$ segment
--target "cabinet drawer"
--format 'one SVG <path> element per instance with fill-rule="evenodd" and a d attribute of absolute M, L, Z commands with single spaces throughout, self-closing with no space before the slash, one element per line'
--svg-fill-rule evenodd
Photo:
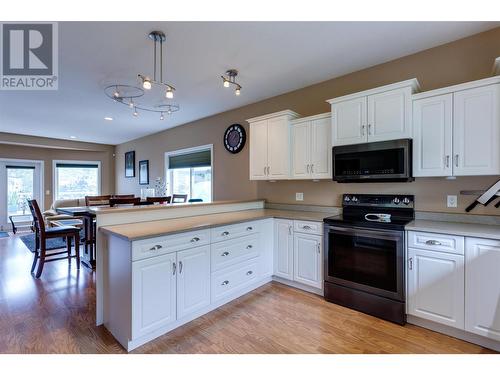
<path fill-rule="evenodd" d="M 259 266 L 257 260 L 249 260 L 226 269 L 213 273 L 211 279 L 211 289 L 213 301 L 216 301 L 226 297 L 257 280 L 259 273 Z"/>
<path fill-rule="evenodd" d="M 464 255 L 464 236 L 459 236 L 422 232 L 408 232 L 408 247 L 412 248 L 436 251 Z"/>
<path fill-rule="evenodd" d="M 294 230 L 295 232 L 312 234 L 322 235 L 323 233 L 322 234 L 323 227 L 321 222 L 308 221 L 304 221 L 294 220 Z"/>
<path fill-rule="evenodd" d="M 253 234 L 248 236 L 243 237 L 217 243 L 211 246 L 211 270 L 214 272 L 242 261 L 258 257 L 260 253 L 260 249 L 259 234 Z"/>
<path fill-rule="evenodd" d="M 132 244 L 132 261 L 134 261 L 177 251 L 210 244 L 210 229 L 193 231 L 149 239 L 134 241 Z"/>
<path fill-rule="evenodd" d="M 256 221 L 251 221 L 253 222 L 248 222 L 218 227 L 211 229 L 211 234 L 212 242 L 218 242 L 223 241 L 256 233 L 260 231 L 260 223 Z"/>

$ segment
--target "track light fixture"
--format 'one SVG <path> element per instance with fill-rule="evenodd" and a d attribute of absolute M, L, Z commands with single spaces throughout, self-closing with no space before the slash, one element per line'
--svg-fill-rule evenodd
<path fill-rule="evenodd" d="M 235 81 L 237 74 L 238 76 L 238 71 L 235 69 L 231 69 L 226 71 L 225 76 L 223 74 L 221 77 L 223 81 L 223 86 L 226 88 L 230 87 L 230 85 L 234 85 L 236 87 L 235 90 L 235 95 L 238 96 L 241 94 L 241 90 L 242 86 Z"/>

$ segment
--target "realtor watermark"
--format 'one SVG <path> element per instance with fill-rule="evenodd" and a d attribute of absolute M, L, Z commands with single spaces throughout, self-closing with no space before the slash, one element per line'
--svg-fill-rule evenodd
<path fill-rule="evenodd" d="M 58 90 L 58 25 L 54 22 L 0 22 L 0 90 Z"/>

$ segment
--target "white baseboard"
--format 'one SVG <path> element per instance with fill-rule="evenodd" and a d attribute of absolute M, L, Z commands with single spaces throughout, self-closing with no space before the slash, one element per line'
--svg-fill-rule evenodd
<path fill-rule="evenodd" d="M 322 296 L 324 295 L 324 293 L 322 289 L 320 289 L 306 285 L 297 282 L 292 280 L 288 280 L 277 276 L 272 276 L 272 279 L 277 282 L 299 289 L 312 293 Z"/>

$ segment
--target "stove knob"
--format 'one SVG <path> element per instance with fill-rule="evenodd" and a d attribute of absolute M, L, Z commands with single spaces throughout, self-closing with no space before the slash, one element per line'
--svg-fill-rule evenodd
<path fill-rule="evenodd" d="M 402 202 L 406 205 L 410 204 L 410 201 L 408 197 L 405 197 Z"/>
<path fill-rule="evenodd" d="M 397 205 L 400 203 L 400 199 L 396 197 L 396 198 L 393 199 L 393 203 Z"/>
<path fill-rule="evenodd" d="M 346 202 L 350 202 L 351 201 L 350 197 L 346 195 L 344 198 L 345 203 Z"/>

